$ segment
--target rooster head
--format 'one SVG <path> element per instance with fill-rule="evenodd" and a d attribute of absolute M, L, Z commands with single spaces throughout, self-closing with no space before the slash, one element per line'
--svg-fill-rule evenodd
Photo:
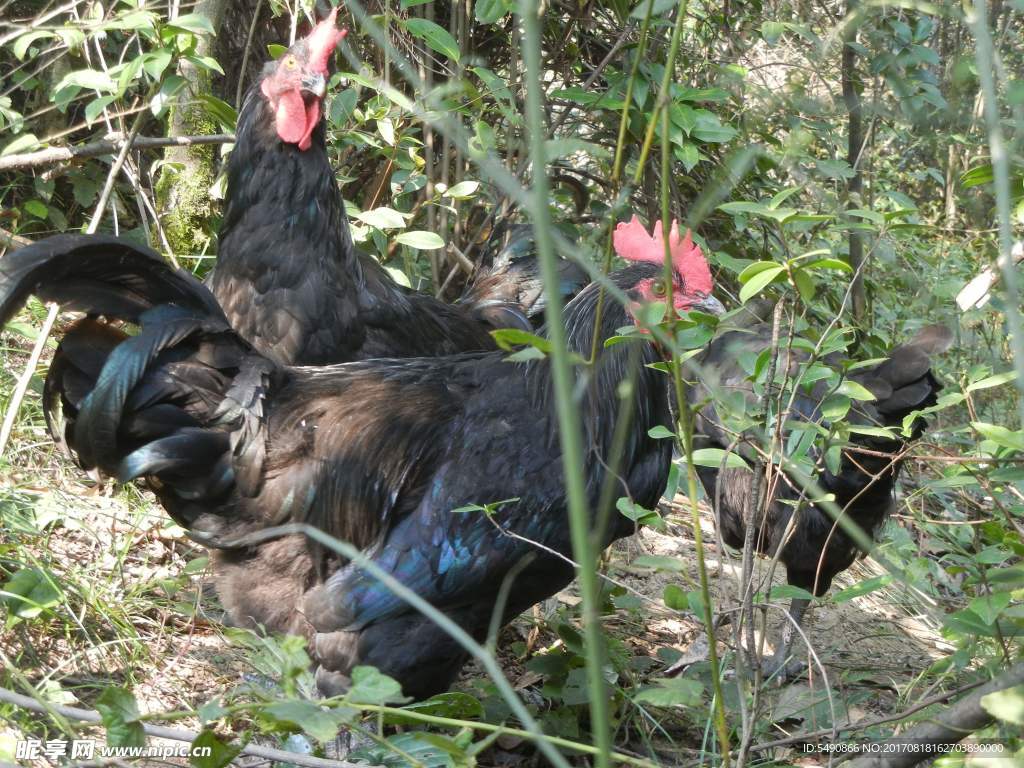
<path fill-rule="evenodd" d="M 328 16 L 316 25 L 306 37 L 298 41 L 278 60 L 269 64 L 261 84 L 261 91 L 274 110 L 277 134 L 283 142 L 296 144 L 301 151 L 310 148 L 312 134 L 320 120 L 322 99 L 326 91 L 329 61 L 336 47 L 347 34 L 347 30 L 336 28 L 337 7 Z"/>
<path fill-rule="evenodd" d="M 668 238 L 669 251 L 671 256 L 673 281 L 671 293 L 674 306 L 677 310 L 697 309 L 714 314 L 724 313 L 724 308 L 719 301 L 712 296 L 713 282 L 710 268 L 699 247 L 693 243 L 691 233 L 688 229 L 684 237 L 680 237 L 678 223 L 673 221 Z M 617 256 L 634 263 L 648 263 L 663 266 L 665 259 L 665 243 L 662 224 L 660 220 L 655 223 L 652 235 L 648 233 L 638 218 L 634 215 L 630 222 L 618 224 L 613 234 L 613 243 Z M 669 291 L 662 277 L 651 277 L 639 280 L 634 291 L 643 302 L 664 302 Z"/>

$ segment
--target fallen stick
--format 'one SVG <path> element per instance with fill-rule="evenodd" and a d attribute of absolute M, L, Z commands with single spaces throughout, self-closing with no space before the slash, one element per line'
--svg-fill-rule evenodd
<path fill-rule="evenodd" d="M 961 311 L 982 307 L 988 302 L 991 290 L 1001 278 L 999 265 L 992 265 L 981 272 L 961 289 L 956 298 L 956 302 Z M 1024 260 L 1024 242 L 1018 241 L 1012 247 L 1010 257 L 1012 266 Z M 1001 254 L 999 260 L 1004 258 Z"/>
<path fill-rule="evenodd" d="M 105 139 L 77 146 L 56 147 L 25 153 L 15 154 L 0 158 L 0 171 L 6 171 L 46 165 L 81 158 L 97 157 L 114 153 L 122 149 L 126 140 L 122 135 L 113 135 Z M 213 135 L 167 137 L 137 137 L 130 142 L 133 148 L 140 149 L 209 144 L 222 144 L 235 142 L 234 134 L 211 134 Z"/>
<path fill-rule="evenodd" d="M 309 768 L 368 768 L 366 764 L 320 758 L 313 756 L 259 745 L 247 744 L 241 748 L 240 754 L 248 755 Z M 0 687 L 0 701 L 35 712 L 46 713 L 54 712 L 70 721 L 102 724 L 102 717 L 97 711 L 50 704 L 44 705 L 31 698 Z M 198 732 L 140 723 L 146 735 L 175 741 L 192 743 L 200 735 Z"/>
<path fill-rule="evenodd" d="M 933 716 L 894 738 L 891 743 L 897 744 L 900 751 L 886 752 L 858 757 L 845 764 L 850 768 L 907 768 L 917 763 L 945 753 L 947 745 L 958 743 L 974 732 L 991 724 L 994 719 L 981 705 L 981 699 L 987 694 L 1024 684 L 1024 661 L 1011 667 L 1003 673 L 958 701 L 944 711 Z"/>

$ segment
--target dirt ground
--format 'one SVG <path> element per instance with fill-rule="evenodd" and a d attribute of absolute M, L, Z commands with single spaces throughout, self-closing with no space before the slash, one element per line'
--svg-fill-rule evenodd
<path fill-rule="evenodd" d="M 95 686 L 113 682 L 131 687 L 144 714 L 196 708 L 258 674 L 250 649 L 227 638 L 202 552 L 160 514 L 127 514 L 123 502 L 67 478 L 62 493 L 43 492 L 31 499 L 36 518 L 50 514 L 61 517 L 45 537 L 47 567 L 88 584 L 93 593 L 78 596 L 99 605 L 109 600 L 121 613 L 107 620 L 131 625 L 116 632 L 91 631 L 97 641 L 89 646 L 20 625 L 0 640 L 0 648 L 8 660 L 30 646 L 20 657 L 31 662 L 21 671 L 39 687 L 61 685 L 55 703 L 92 708 Z M 921 603 L 886 587 L 838 605 L 824 605 L 810 611 L 806 622 L 811 642 L 825 668 L 827 680 L 816 667 L 799 682 L 769 690 L 767 711 L 777 737 L 829 725 L 833 716 L 840 723 L 888 714 L 914 689 L 919 697 L 926 686 L 920 674 L 952 649 L 942 639 L 935 621 L 910 607 Z M 683 654 L 698 660 L 707 656 L 703 628 L 691 614 L 666 610 L 662 598 L 666 585 L 677 584 L 687 591 L 695 588 L 697 573 L 688 503 L 681 497 L 662 509 L 668 524 L 663 533 L 646 528 L 638 535 L 618 542 L 607 557 L 607 571 L 645 601 L 651 610 L 641 628 L 608 618 L 607 629 L 624 639 L 634 655 L 651 657 L 651 677 L 664 674 L 670 659 Z M 740 564 L 736 553 L 723 557 L 716 545 L 711 512 L 703 506 L 702 527 L 715 606 L 734 605 Z M 883 573 L 878 565 L 866 558 L 838 578 L 833 591 Z M 666 572 L 634 567 L 634 561 L 643 554 L 680 559 L 681 572 Z M 519 689 L 528 689 L 540 679 L 509 658 L 506 672 Z M 502 638 L 530 636 L 535 620 L 527 614 Z M 779 633 L 782 611 L 770 610 L 766 654 Z M 719 653 L 729 653 L 733 631 L 727 624 L 717 630 Z M 579 601 L 574 586 L 551 599 L 551 604 Z M 189 715 L 174 722 L 175 727 L 198 730 L 198 719 Z M 541 650 L 551 638 L 533 632 L 534 650 Z M 73 607 L 85 616 L 96 605 Z M 471 664 L 463 678 L 481 675 Z M 783 583 L 781 567 L 774 582 Z M 762 572 L 768 563 L 758 560 Z M 91 620 L 102 625 L 103 616 Z"/>

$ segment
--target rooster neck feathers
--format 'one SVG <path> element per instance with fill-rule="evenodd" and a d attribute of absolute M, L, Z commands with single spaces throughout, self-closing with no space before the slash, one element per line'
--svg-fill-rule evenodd
<path fill-rule="evenodd" d="M 305 151 L 280 140 L 276 133 L 273 112 L 257 83 L 248 91 L 239 117 L 237 142 L 228 160 L 228 200 L 221 232 L 221 259 L 233 256 L 231 245 L 237 234 L 245 237 L 250 228 L 271 226 L 279 231 L 284 228 L 293 237 L 296 231 L 306 232 L 305 238 L 315 247 L 311 255 L 323 261 L 342 261 L 346 269 L 359 270 L 341 194 L 327 156 L 323 121 L 315 128 L 311 147 Z M 281 249 L 283 237 L 260 240 L 247 236 L 246 245 Z M 275 212 L 289 212 L 284 220 L 262 218 Z"/>

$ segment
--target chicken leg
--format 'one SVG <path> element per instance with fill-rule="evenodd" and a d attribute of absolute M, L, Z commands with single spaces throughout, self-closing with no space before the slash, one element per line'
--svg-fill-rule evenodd
<path fill-rule="evenodd" d="M 797 634 L 797 627 L 801 627 L 805 613 L 810 601 L 806 598 L 792 598 L 787 614 L 787 619 L 784 623 L 780 639 L 772 656 L 764 661 L 761 666 L 764 679 L 774 678 L 778 683 L 784 683 L 798 676 L 806 667 L 805 663 L 797 659 L 790 660 L 790 654 L 794 639 Z"/>

